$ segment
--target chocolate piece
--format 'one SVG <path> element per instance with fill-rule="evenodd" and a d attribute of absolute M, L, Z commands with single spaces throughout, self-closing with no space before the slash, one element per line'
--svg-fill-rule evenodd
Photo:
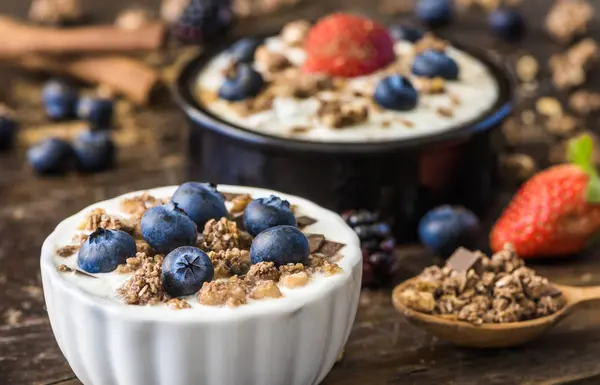
<path fill-rule="evenodd" d="M 447 265 L 453 269 L 459 272 L 466 272 L 471 269 L 480 258 L 480 254 L 474 252 L 467 249 L 462 246 L 455 251 L 447 261 Z"/>
<path fill-rule="evenodd" d="M 323 245 L 325 241 L 325 236 L 321 234 L 308 234 L 307 236 L 309 244 L 309 251 L 311 254 L 317 252 Z"/>
<path fill-rule="evenodd" d="M 317 222 L 317 220 L 313 218 L 306 216 L 300 216 L 296 218 L 298 228 L 302 229 L 313 224 Z"/>
<path fill-rule="evenodd" d="M 232 220 L 233 221 L 237 224 L 238 229 L 242 231 L 245 230 L 244 223 L 244 213 L 243 211 L 241 212 L 231 214 Z"/>
<path fill-rule="evenodd" d="M 320 253 L 326 256 L 327 257 L 332 257 L 336 255 L 338 251 L 345 247 L 345 244 L 332 241 L 325 240 L 323 244 L 318 251 Z"/>

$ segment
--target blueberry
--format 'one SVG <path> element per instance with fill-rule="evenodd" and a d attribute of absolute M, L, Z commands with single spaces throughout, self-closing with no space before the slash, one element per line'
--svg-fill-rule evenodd
<path fill-rule="evenodd" d="M 524 36 L 526 29 L 525 21 L 521 14 L 518 11 L 509 9 L 496 9 L 489 16 L 489 23 L 492 29 L 497 36 L 507 41 L 512 42 L 519 40 Z"/>
<path fill-rule="evenodd" d="M 445 205 L 431 210 L 422 218 L 419 224 L 418 229 L 419 236 L 423 244 L 430 249 L 446 256 L 453 252 L 457 247 L 462 246 L 470 247 L 475 240 L 480 230 L 480 226 L 478 218 L 470 211 L 462 207 L 456 207 Z"/>
<path fill-rule="evenodd" d="M 454 60 L 445 53 L 432 50 L 428 50 L 415 57 L 412 67 L 412 73 L 417 76 L 428 77 L 428 78 L 441 77 L 448 80 L 454 80 L 458 79 L 459 71 L 458 66 Z"/>
<path fill-rule="evenodd" d="M 77 104 L 77 115 L 79 119 L 85 120 L 90 123 L 90 126 L 94 129 L 108 129 L 111 127 L 112 123 L 114 107 L 114 102 L 112 99 L 100 97 L 81 97 Z"/>
<path fill-rule="evenodd" d="M 392 37 L 396 41 L 406 41 L 414 43 L 422 38 L 424 34 L 421 30 L 415 27 L 409 25 L 401 24 L 396 24 L 389 27 L 388 31 Z"/>
<path fill-rule="evenodd" d="M 83 172 L 97 172 L 109 169 L 114 165 L 115 155 L 115 147 L 108 131 L 86 131 L 74 141 L 73 145 L 76 163 L 76 167 Z"/>
<path fill-rule="evenodd" d="M 165 257 L 162 266 L 162 284 L 166 293 L 173 297 L 180 297 L 193 294 L 200 290 L 204 282 L 211 281 L 215 272 L 211 261 L 207 254 L 198 248 L 189 246 L 177 247 Z"/>
<path fill-rule="evenodd" d="M 341 214 L 349 226 L 353 227 L 364 224 L 371 224 L 377 222 L 379 217 L 377 213 L 366 210 L 361 210 L 357 211 L 352 211 Z"/>
<path fill-rule="evenodd" d="M 126 232 L 119 230 L 108 230 L 99 228 L 91 234 L 82 246 L 79 252 L 77 261 L 79 268 L 89 273 L 104 273 L 113 271 L 120 264 L 125 263 L 128 257 L 134 257 L 136 254 L 136 244 L 134 239 Z"/>
<path fill-rule="evenodd" d="M 307 238 L 299 229 L 294 226 L 283 225 L 270 228 L 258 234 L 252 243 L 250 251 L 251 262 L 254 264 L 264 261 L 272 261 L 278 266 L 290 263 L 297 263 L 308 264 L 309 250 L 309 246 Z"/>
<path fill-rule="evenodd" d="M 75 116 L 75 107 L 77 100 L 77 92 L 71 84 L 61 80 L 54 79 L 47 82 L 44 87 L 42 93 L 43 101 L 47 116 L 54 120 L 58 120 L 71 118 Z"/>
<path fill-rule="evenodd" d="M 241 63 L 236 66 L 235 73 L 232 77 L 227 77 L 219 90 L 219 98 L 232 101 L 240 101 L 257 95 L 263 87 L 264 81 L 261 75 L 248 64 Z"/>
<path fill-rule="evenodd" d="M 0 151 L 5 150 L 11 148 L 14 142 L 16 136 L 18 125 L 13 116 L 11 112 L 7 109 L 0 105 Z"/>
<path fill-rule="evenodd" d="M 39 174 L 59 174 L 64 173 L 69 170 L 73 163 L 73 149 L 69 143 L 59 138 L 49 138 L 31 147 L 27 153 L 27 159 L 33 170 Z"/>
<path fill-rule="evenodd" d="M 272 195 L 267 198 L 258 198 L 249 203 L 244 213 L 244 227 L 252 236 L 256 236 L 261 232 L 269 228 L 281 225 L 287 225 L 296 226 L 296 219 L 290 208 L 289 202 L 276 196 Z"/>
<path fill-rule="evenodd" d="M 173 202 L 166 205 L 153 207 L 146 211 L 143 216 L 141 222 L 141 230 L 142 236 L 153 248 L 162 253 L 168 253 L 181 246 L 190 246 L 195 244 L 197 239 L 197 231 L 196 226 L 192 220 L 180 209 Z"/>
<path fill-rule="evenodd" d="M 440 27 L 449 24 L 453 18 L 453 10 L 451 0 L 419 0 L 415 7 L 415 16 L 424 23 L 432 27 Z"/>
<path fill-rule="evenodd" d="M 379 81 L 376 87 L 374 97 L 375 100 L 378 104 L 387 109 L 399 111 L 405 111 L 413 109 L 417 106 L 418 98 L 418 93 L 408 79 L 401 75 L 391 75 Z"/>
<path fill-rule="evenodd" d="M 231 46 L 230 51 L 231 56 L 233 60 L 237 63 L 252 63 L 254 60 L 254 56 L 257 49 L 262 43 L 262 40 L 257 38 L 248 37 L 239 40 Z"/>
<path fill-rule="evenodd" d="M 186 182 L 179 186 L 172 197 L 172 202 L 176 203 L 178 207 L 186 213 L 196 224 L 199 230 L 202 231 L 206 223 L 211 219 L 217 220 L 228 215 L 223 195 L 218 192 L 216 186 L 210 183 L 190 182 Z"/>
<path fill-rule="evenodd" d="M 174 34 L 181 40 L 185 42 L 195 43 L 205 41 L 211 38 L 217 37 L 227 31 L 231 26 L 233 19 L 233 13 L 230 2 L 221 0 L 189 0 L 174 27 Z"/>

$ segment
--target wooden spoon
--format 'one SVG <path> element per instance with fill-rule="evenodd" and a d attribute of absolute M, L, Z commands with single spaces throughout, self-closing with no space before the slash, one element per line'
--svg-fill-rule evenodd
<path fill-rule="evenodd" d="M 464 321 L 454 320 L 424 313 L 408 308 L 401 300 L 401 293 L 417 279 L 413 278 L 395 287 L 392 294 L 392 301 L 395 308 L 406 316 L 409 322 L 427 331 L 438 338 L 451 342 L 459 346 L 479 348 L 502 348 L 520 345 L 528 342 L 538 337 L 555 326 L 560 321 L 574 310 L 576 306 L 589 301 L 600 300 L 600 286 L 582 287 L 577 287 L 553 284 L 562 294 L 565 304 L 563 308 L 554 314 L 541 318 L 520 322 L 497 324 L 487 324 L 475 325 Z"/>

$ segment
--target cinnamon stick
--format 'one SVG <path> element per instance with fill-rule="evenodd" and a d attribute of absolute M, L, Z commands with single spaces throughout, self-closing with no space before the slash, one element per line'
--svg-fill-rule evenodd
<path fill-rule="evenodd" d="M 51 57 L 36 55 L 29 55 L 14 61 L 19 67 L 42 72 L 71 76 L 88 83 L 106 85 L 111 89 L 122 94 L 138 105 L 147 103 L 152 90 L 158 82 L 159 78 L 157 71 L 134 59 L 116 56 L 98 56 L 75 58 L 63 58 L 59 59 Z"/>
<path fill-rule="evenodd" d="M 108 26 L 94 26 L 63 29 L 48 27 L 32 26 L 8 17 L 0 17 L 0 36 L 5 36 L 0 41 L 0 58 L 13 58 L 33 53 L 41 54 L 81 53 L 104 52 L 128 52 L 140 50 L 153 50 L 158 48 L 162 45 L 165 34 L 165 25 L 161 22 L 152 22 L 135 29 L 123 29 L 112 25 Z"/>

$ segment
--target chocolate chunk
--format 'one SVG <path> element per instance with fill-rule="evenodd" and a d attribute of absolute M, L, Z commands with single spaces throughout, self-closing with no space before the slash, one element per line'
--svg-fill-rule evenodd
<path fill-rule="evenodd" d="M 308 226 L 313 224 L 317 222 L 317 220 L 313 218 L 306 216 L 301 216 L 296 218 L 297 223 L 297 227 L 301 229 Z"/>
<path fill-rule="evenodd" d="M 308 234 L 307 236 L 309 244 L 309 249 L 311 254 L 317 252 L 323 245 L 325 241 L 325 236 L 321 234 Z"/>
<path fill-rule="evenodd" d="M 465 272 L 472 268 L 479 259 L 481 255 L 467 249 L 462 246 L 455 251 L 447 261 L 447 265 L 453 269 L 459 272 Z"/>
<path fill-rule="evenodd" d="M 325 240 L 322 245 L 318 251 L 320 253 L 326 256 L 327 257 L 332 257 L 336 255 L 338 251 L 342 249 L 345 245 L 346 244 L 331 241 Z"/>

